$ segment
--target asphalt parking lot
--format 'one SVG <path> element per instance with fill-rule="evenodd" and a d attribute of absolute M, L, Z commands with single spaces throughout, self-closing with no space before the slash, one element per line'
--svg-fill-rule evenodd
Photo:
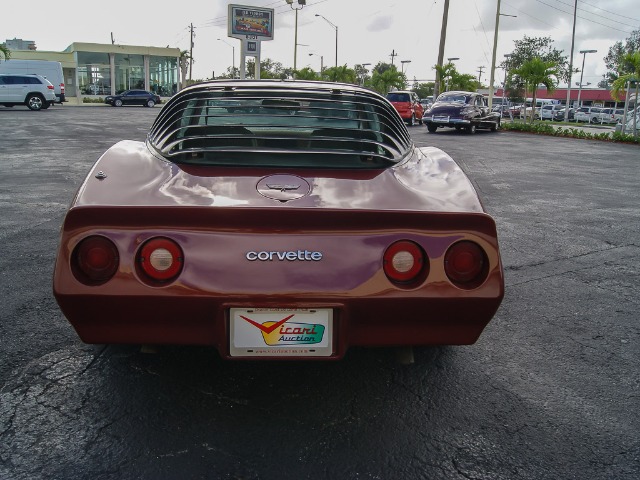
<path fill-rule="evenodd" d="M 51 293 L 51 278 L 59 230 L 66 208 L 91 165 L 105 149 L 120 139 L 142 140 L 160 108 L 56 107 L 40 112 L 0 107 L 0 239 L 4 248 L 0 271 L 0 468 L 0 480 L 79 479 L 532 479 L 640 479 L 640 330 L 637 313 L 640 305 L 640 149 L 636 146 L 505 132 L 468 134 L 442 130 L 433 135 L 417 125 L 410 130 L 417 146 L 437 145 L 454 157 L 471 178 L 498 226 L 506 279 L 506 296 L 497 314 L 475 346 L 419 348 L 413 365 L 398 365 L 392 349 L 353 349 L 337 363 L 223 363 L 210 348 L 163 347 L 151 354 L 132 346 L 84 346 L 60 313 Z"/>

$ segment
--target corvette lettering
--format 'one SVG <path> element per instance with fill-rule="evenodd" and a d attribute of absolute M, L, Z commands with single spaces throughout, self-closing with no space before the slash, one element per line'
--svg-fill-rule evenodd
<path fill-rule="evenodd" d="M 320 261 L 323 256 L 322 252 L 303 250 L 299 250 L 295 251 L 250 251 L 246 253 L 246 259 L 250 261 L 297 261 Z"/>

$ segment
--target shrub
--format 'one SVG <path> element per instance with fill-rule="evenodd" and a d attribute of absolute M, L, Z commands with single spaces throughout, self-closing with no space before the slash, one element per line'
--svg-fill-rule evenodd
<path fill-rule="evenodd" d="M 100 97 L 96 98 L 92 97 L 83 97 L 83 103 L 104 103 L 104 98 Z"/>
<path fill-rule="evenodd" d="M 587 132 L 581 129 L 571 127 L 565 128 L 561 127 L 555 128 L 549 124 L 541 123 L 535 123 L 531 124 L 522 122 L 508 122 L 502 124 L 502 128 L 506 130 L 524 132 L 554 136 L 594 140 L 614 142 L 633 143 L 640 144 L 640 137 L 627 134 L 623 134 L 619 132 L 612 132 L 595 133 Z"/>

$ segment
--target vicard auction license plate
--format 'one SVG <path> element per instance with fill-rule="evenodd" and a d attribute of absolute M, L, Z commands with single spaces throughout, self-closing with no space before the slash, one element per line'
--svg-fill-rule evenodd
<path fill-rule="evenodd" d="M 328 309 L 260 309 L 230 308 L 230 355 L 236 357 L 258 357 L 262 356 L 279 357 L 309 357 L 328 356 L 332 355 L 333 319 L 333 311 Z"/>

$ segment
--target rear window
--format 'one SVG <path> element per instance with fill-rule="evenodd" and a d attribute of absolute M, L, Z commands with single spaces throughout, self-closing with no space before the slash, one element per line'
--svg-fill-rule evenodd
<path fill-rule="evenodd" d="M 171 99 L 156 120 L 149 135 L 149 142 L 165 157 L 176 163 L 224 166 L 300 167 L 321 168 L 383 168 L 397 163 L 409 150 L 411 143 L 409 134 L 394 108 L 380 96 L 364 89 L 346 89 L 321 87 L 313 83 L 260 81 L 262 82 L 211 82 L 185 89 Z"/>
<path fill-rule="evenodd" d="M 443 94 L 438 97 L 437 101 L 440 102 L 448 102 L 467 103 L 470 97 L 466 96 L 462 94 Z"/>
<path fill-rule="evenodd" d="M 392 102 L 410 102 L 410 95 L 406 93 L 392 93 L 394 92 L 387 94 L 387 99 Z"/>

